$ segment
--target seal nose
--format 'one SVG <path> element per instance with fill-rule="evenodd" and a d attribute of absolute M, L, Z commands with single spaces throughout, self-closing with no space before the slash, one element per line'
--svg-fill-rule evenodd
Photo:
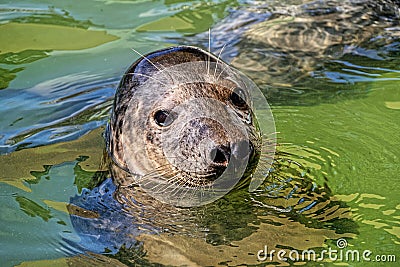
<path fill-rule="evenodd" d="M 211 158 L 213 163 L 217 166 L 223 167 L 227 167 L 230 159 L 231 153 L 230 147 L 222 145 L 218 145 L 211 150 L 210 154 L 210 158 Z"/>
<path fill-rule="evenodd" d="M 232 153 L 235 158 L 239 160 L 243 160 L 248 159 L 246 160 L 251 160 L 255 154 L 255 149 L 254 144 L 250 141 L 241 141 L 237 142 L 232 145 L 233 149 L 232 148 Z"/>

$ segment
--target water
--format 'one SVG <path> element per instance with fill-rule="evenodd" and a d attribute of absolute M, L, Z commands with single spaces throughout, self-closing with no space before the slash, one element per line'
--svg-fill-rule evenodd
<path fill-rule="evenodd" d="M 267 245 L 269 250 L 301 251 L 312 249 L 321 255 L 323 249 L 372 251 L 371 259 L 378 255 L 395 255 L 399 262 L 400 222 L 400 205 L 397 190 L 399 169 L 400 121 L 400 29 L 398 23 L 398 1 L 374 1 L 368 6 L 359 1 L 350 2 L 296 1 L 100 1 L 16 1 L 0 3 L 0 167 L 0 244 L 1 266 L 20 266 L 151 265 L 239 265 L 270 264 L 283 266 L 288 263 L 278 259 L 259 261 L 256 254 Z M 151 205 L 123 207 L 112 197 L 113 186 L 108 179 L 98 188 L 96 181 L 108 173 L 99 167 L 104 147 L 103 134 L 117 84 L 123 72 L 138 56 L 131 48 L 144 53 L 175 44 L 189 44 L 207 48 L 209 27 L 212 31 L 211 50 L 244 72 L 259 85 L 272 107 L 278 133 L 278 151 L 273 171 L 263 186 L 255 193 L 239 190 L 210 205 L 192 210 L 180 210 L 156 207 Z M 366 262 L 325 259 L 321 262 L 298 260 L 308 265 L 337 265 L 364 266 Z M 337 240 L 346 240 L 348 247 L 341 249 L 337 248 Z M 395 262 L 384 262 L 381 266 L 396 266 Z"/>

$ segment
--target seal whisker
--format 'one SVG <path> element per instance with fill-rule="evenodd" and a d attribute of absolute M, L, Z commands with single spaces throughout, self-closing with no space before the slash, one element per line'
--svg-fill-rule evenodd
<path fill-rule="evenodd" d="M 186 198 L 186 196 L 189 191 L 189 190 L 187 187 L 181 195 L 179 199 L 182 201 L 182 200 Z M 190 197 L 189 199 L 191 199 Z"/>
<path fill-rule="evenodd" d="M 190 185 L 186 182 L 190 181 L 190 177 L 178 177 L 181 179 L 174 179 L 179 176 L 178 175 L 178 174 L 168 179 L 169 185 L 165 188 L 164 189 L 162 193 L 166 192 L 165 191 L 173 186 L 174 186 L 173 190 L 169 192 L 172 195 L 170 196 L 175 196 L 179 191 L 179 189 L 184 189 L 186 184 L 187 189 L 186 191 L 190 190 Z"/>
<path fill-rule="evenodd" d="M 181 199 L 186 196 L 189 191 L 193 191 L 192 192 L 189 196 L 192 200 L 192 198 L 196 192 L 199 187 L 200 186 L 190 187 L 189 186 L 187 182 L 188 178 L 183 185 L 187 184 L 185 192 L 181 197 Z"/>
<path fill-rule="evenodd" d="M 140 73 L 126 73 L 123 75 L 136 75 L 145 77 L 153 80 L 165 86 L 167 86 L 166 84 L 155 78 L 151 76 Z"/>
<path fill-rule="evenodd" d="M 154 168 L 156 169 L 143 175 L 140 179 L 143 179 L 149 177 L 155 177 L 161 174 L 167 174 L 168 170 L 169 171 L 171 170 L 167 168 L 163 169 L 165 167 L 170 166 L 167 164 L 160 166 L 156 168 Z"/>
<path fill-rule="evenodd" d="M 162 182 L 160 182 L 156 185 L 155 185 L 151 188 L 154 189 L 160 186 L 162 186 L 162 183 L 163 182 L 170 184 L 172 180 L 173 182 L 174 180 L 178 174 L 176 174 L 166 179 L 158 179 L 162 181 Z M 143 179 L 143 181 L 142 185 L 147 186 L 152 182 L 156 181 L 155 180 L 151 178 L 163 178 L 165 177 L 160 175 L 156 177 L 146 177 L 146 179 Z"/>
<path fill-rule="evenodd" d="M 147 57 L 133 48 L 130 49 L 133 51 L 143 58 L 156 68 L 158 71 L 162 72 L 162 70 L 157 66 Z M 166 68 L 160 64 L 164 69 Z"/>
<path fill-rule="evenodd" d="M 145 186 L 150 185 L 148 184 L 155 180 L 156 179 L 164 178 L 166 176 L 171 176 L 172 174 L 171 170 L 169 168 L 161 169 L 169 165 L 165 165 L 159 167 L 155 170 L 144 175 L 138 179 L 138 182 Z M 176 175 L 178 174 L 175 174 L 172 176 Z"/>
<path fill-rule="evenodd" d="M 187 196 L 188 196 L 189 200 L 190 199 L 193 199 L 194 195 L 195 197 L 196 192 L 200 191 L 198 190 L 199 186 L 195 186 L 197 187 L 193 187 L 191 188 L 187 187 L 184 194 L 182 194 L 181 199 L 182 199 Z M 191 193 L 188 195 L 188 194 L 190 191 Z"/>
<path fill-rule="evenodd" d="M 263 133 L 263 137 L 267 137 L 267 136 L 280 134 L 280 132 L 276 131 L 266 134 L 267 133 Z"/>
<path fill-rule="evenodd" d="M 174 179 L 179 175 L 177 174 L 171 177 L 164 181 L 168 182 L 165 184 L 161 184 L 161 183 L 154 186 L 151 190 L 157 190 L 156 193 L 166 193 L 168 189 L 175 185 L 173 182 L 174 182 Z"/>
<path fill-rule="evenodd" d="M 159 71 L 159 72 L 164 73 L 165 70 L 167 74 L 172 82 L 173 84 L 175 80 L 172 78 L 171 74 L 167 69 L 167 68 L 160 63 L 157 64 L 163 68 L 161 69 L 152 61 L 146 56 L 139 52 L 133 48 L 130 49 L 133 51 L 143 58 L 147 61 Z"/>
<path fill-rule="evenodd" d="M 216 78 L 215 75 L 216 77 L 216 72 L 220 58 L 221 55 L 226 45 L 226 43 L 225 43 L 219 53 L 217 58 L 216 65 L 214 69 L 214 72 L 213 77 Z"/>
<path fill-rule="evenodd" d="M 208 53 L 209 51 L 208 56 L 208 62 L 207 71 L 207 75 L 209 75 L 211 61 L 210 61 L 211 45 L 211 30 L 209 27 L 208 34 Z"/>
<path fill-rule="evenodd" d="M 219 81 L 219 79 L 223 72 L 228 68 L 230 67 L 228 66 L 230 65 L 226 64 L 223 69 L 218 76 L 216 80 Z"/>
<path fill-rule="evenodd" d="M 150 188 L 151 190 L 156 192 L 157 193 L 165 193 L 168 188 L 174 184 L 170 182 L 173 181 L 174 181 L 178 174 L 176 174 L 166 180 L 162 180 L 166 182 L 166 184 L 161 183 L 159 183 L 155 185 L 151 188 Z M 148 182 L 144 184 L 145 186 L 150 185 L 148 184 L 152 181 L 149 180 Z M 166 187 L 162 187 L 165 186 L 166 185 Z"/>
<path fill-rule="evenodd" d="M 176 185 L 171 192 L 170 191 L 172 197 L 174 197 L 180 192 L 179 189 L 185 189 L 184 184 L 185 186 L 185 182 L 182 182 L 184 183 L 180 182 L 182 183 L 174 184 Z M 184 180 L 186 181 L 188 179 Z"/>

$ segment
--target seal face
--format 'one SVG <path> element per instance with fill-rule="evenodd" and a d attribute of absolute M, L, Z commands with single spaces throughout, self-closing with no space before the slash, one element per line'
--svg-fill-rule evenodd
<path fill-rule="evenodd" d="M 160 200 L 181 206 L 190 206 L 204 204 L 220 197 L 233 188 L 242 177 L 249 177 L 254 171 L 260 157 L 262 140 L 257 120 L 253 111 L 252 86 L 247 77 L 235 70 L 212 54 L 198 48 L 187 46 L 180 46 L 157 51 L 144 56 L 133 64 L 124 75 L 117 90 L 112 114 L 107 133 L 107 148 L 113 162 L 119 170 L 123 170 L 131 175 L 121 175 L 121 172 L 113 172 L 113 179 L 120 186 L 129 186 L 138 185 Z"/>

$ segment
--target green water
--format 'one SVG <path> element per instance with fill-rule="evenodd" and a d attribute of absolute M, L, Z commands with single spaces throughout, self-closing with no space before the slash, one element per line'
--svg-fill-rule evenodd
<path fill-rule="evenodd" d="M 371 250 L 373 255 L 395 255 L 400 262 L 400 206 L 398 190 L 400 148 L 400 31 L 396 22 L 384 26 L 363 41 L 305 55 L 298 51 L 270 45 L 244 37 L 251 26 L 268 19 L 272 25 L 290 23 L 291 19 L 268 17 L 277 10 L 293 10 L 302 1 L 267 1 L 263 3 L 240 1 L 106 1 L 1 1 L 0 6 L 0 261 L 0 266 L 83 266 L 124 264 L 133 266 L 158 264 L 171 265 L 286 265 L 284 261 L 258 262 L 256 253 L 266 245 L 280 249 L 337 249 L 336 240 L 344 237 L 348 243 L 347 249 Z M 93 176 L 98 173 L 104 146 L 102 134 L 108 118 L 116 86 L 123 72 L 138 56 L 131 48 L 144 53 L 177 44 L 197 45 L 207 49 L 208 28 L 212 29 L 211 50 L 217 54 L 226 45 L 221 55 L 256 81 L 265 94 L 272 108 L 278 133 L 277 157 L 271 176 L 262 187 L 278 186 L 275 193 L 266 189 L 255 193 L 233 192 L 226 198 L 201 210 L 201 218 L 193 219 L 201 229 L 207 228 L 207 235 L 201 236 L 202 230 L 178 225 L 172 235 L 164 234 L 140 237 L 144 245 L 139 251 L 121 250 L 116 254 L 103 256 L 98 251 L 107 251 L 100 245 L 93 245 L 90 252 L 79 246 L 81 238 L 71 219 L 68 203 L 85 188 L 93 188 Z M 336 261 L 325 258 L 322 262 L 306 261 L 305 265 L 396 266 L 396 262 L 374 262 Z M 85 251 L 96 255 L 80 256 Z"/>

